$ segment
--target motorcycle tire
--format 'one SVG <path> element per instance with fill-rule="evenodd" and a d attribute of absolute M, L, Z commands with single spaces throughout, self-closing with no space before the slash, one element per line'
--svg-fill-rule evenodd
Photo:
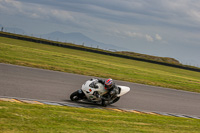
<path fill-rule="evenodd" d="M 105 107 L 108 105 L 108 101 L 102 100 L 102 106 Z"/>
<path fill-rule="evenodd" d="M 71 101 L 78 101 L 79 99 L 78 95 L 78 91 L 74 91 L 76 92 L 73 92 L 70 96 Z"/>
<path fill-rule="evenodd" d="M 119 97 L 116 98 L 116 100 L 115 98 L 111 104 L 115 103 L 116 102 L 121 98 Z"/>

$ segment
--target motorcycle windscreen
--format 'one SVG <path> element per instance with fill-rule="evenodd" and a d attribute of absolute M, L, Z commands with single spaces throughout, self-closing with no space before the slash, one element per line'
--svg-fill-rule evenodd
<path fill-rule="evenodd" d="M 130 88 L 126 86 L 117 86 L 121 88 L 121 90 L 120 94 L 116 95 L 119 97 L 129 92 L 130 90 Z"/>

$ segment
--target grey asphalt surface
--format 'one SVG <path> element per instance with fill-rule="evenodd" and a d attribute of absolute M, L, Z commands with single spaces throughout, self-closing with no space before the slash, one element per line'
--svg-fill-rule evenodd
<path fill-rule="evenodd" d="M 43 100 L 57 101 L 59 102 L 70 101 L 70 94 L 80 88 L 85 81 L 89 79 L 95 77 L 73 74 L 53 71 L 34 68 L 12 65 L 0 63 L 0 96 L 4 96 L 24 98 Z M 121 98 L 118 102 L 109 107 L 116 108 L 134 109 L 146 111 L 151 111 L 182 114 L 195 116 L 200 117 L 200 94 L 198 93 L 189 92 L 172 89 L 150 86 L 139 84 L 120 81 L 114 81 L 118 84 L 128 86 L 131 88 L 130 92 L 123 96 Z"/>

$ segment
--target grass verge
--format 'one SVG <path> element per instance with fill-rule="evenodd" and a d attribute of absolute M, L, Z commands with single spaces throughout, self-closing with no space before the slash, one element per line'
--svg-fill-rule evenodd
<path fill-rule="evenodd" d="M 59 47 L 19 40 L 1 37 L 0 38 L 0 62 L 4 63 L 8 63 L 27 66 L 47 69 L 66 72 L 75 73 L 85 75 L 95 76 L 100 77 L 110 77 L 114 79 L 145 84 L 165 87 L 178 89 L 183 90 L 196 92 L 200 92 L 200 76 L 199 72 L 190 71 L 166 66 L 149 63 L 145 62 L 126 59 L 105 55 L 82 51 Z"/>
<path fill-rule="evenodd" d="M 171 132 L 178 133 L 184 133 L 188 132 L 192 133 L 196 133 L 200 131 L 200 120 L 188 118 L 182 118 L 166 116 L 153 115 L 143 114 L 139 114 L 127 112 L 119 112 L 107 110 L 97 109 L 76 108 L 72 107 L 60 106 L 44 105 L 40 105 L 20 103 L 16 103 L 0 101 L 0 131 L 3 133 L 10 133 L 27 132 L 31 133 L 40 132 L 44 133 L 47 132 L 64 132 L 68 133 L 77 132 L 84 133 L 95 132 L 120 133 L 146 132 L 150 133 L 151 132 L 155 133 L 158 132 L 167 133 Z"/>

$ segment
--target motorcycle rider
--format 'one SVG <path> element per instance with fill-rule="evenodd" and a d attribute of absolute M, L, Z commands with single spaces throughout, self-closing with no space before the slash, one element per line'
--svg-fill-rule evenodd
<path fill-rule="evenodd" d="M 110 96 L 108 98 L 114 97 L 119 93 L 119 89 L 115 84 L 111 78 L 109 78 L 105 80 L 99 79 L 97 79 L 99 83 L 103 84 L 106 90 L 108 90 L 107 94 Z M 96 97 L 99 97 L 98 93 L 97 95 L 96 93 Z M 102 99 L 107 99 L 104 97 L 102 97 Z"/>

